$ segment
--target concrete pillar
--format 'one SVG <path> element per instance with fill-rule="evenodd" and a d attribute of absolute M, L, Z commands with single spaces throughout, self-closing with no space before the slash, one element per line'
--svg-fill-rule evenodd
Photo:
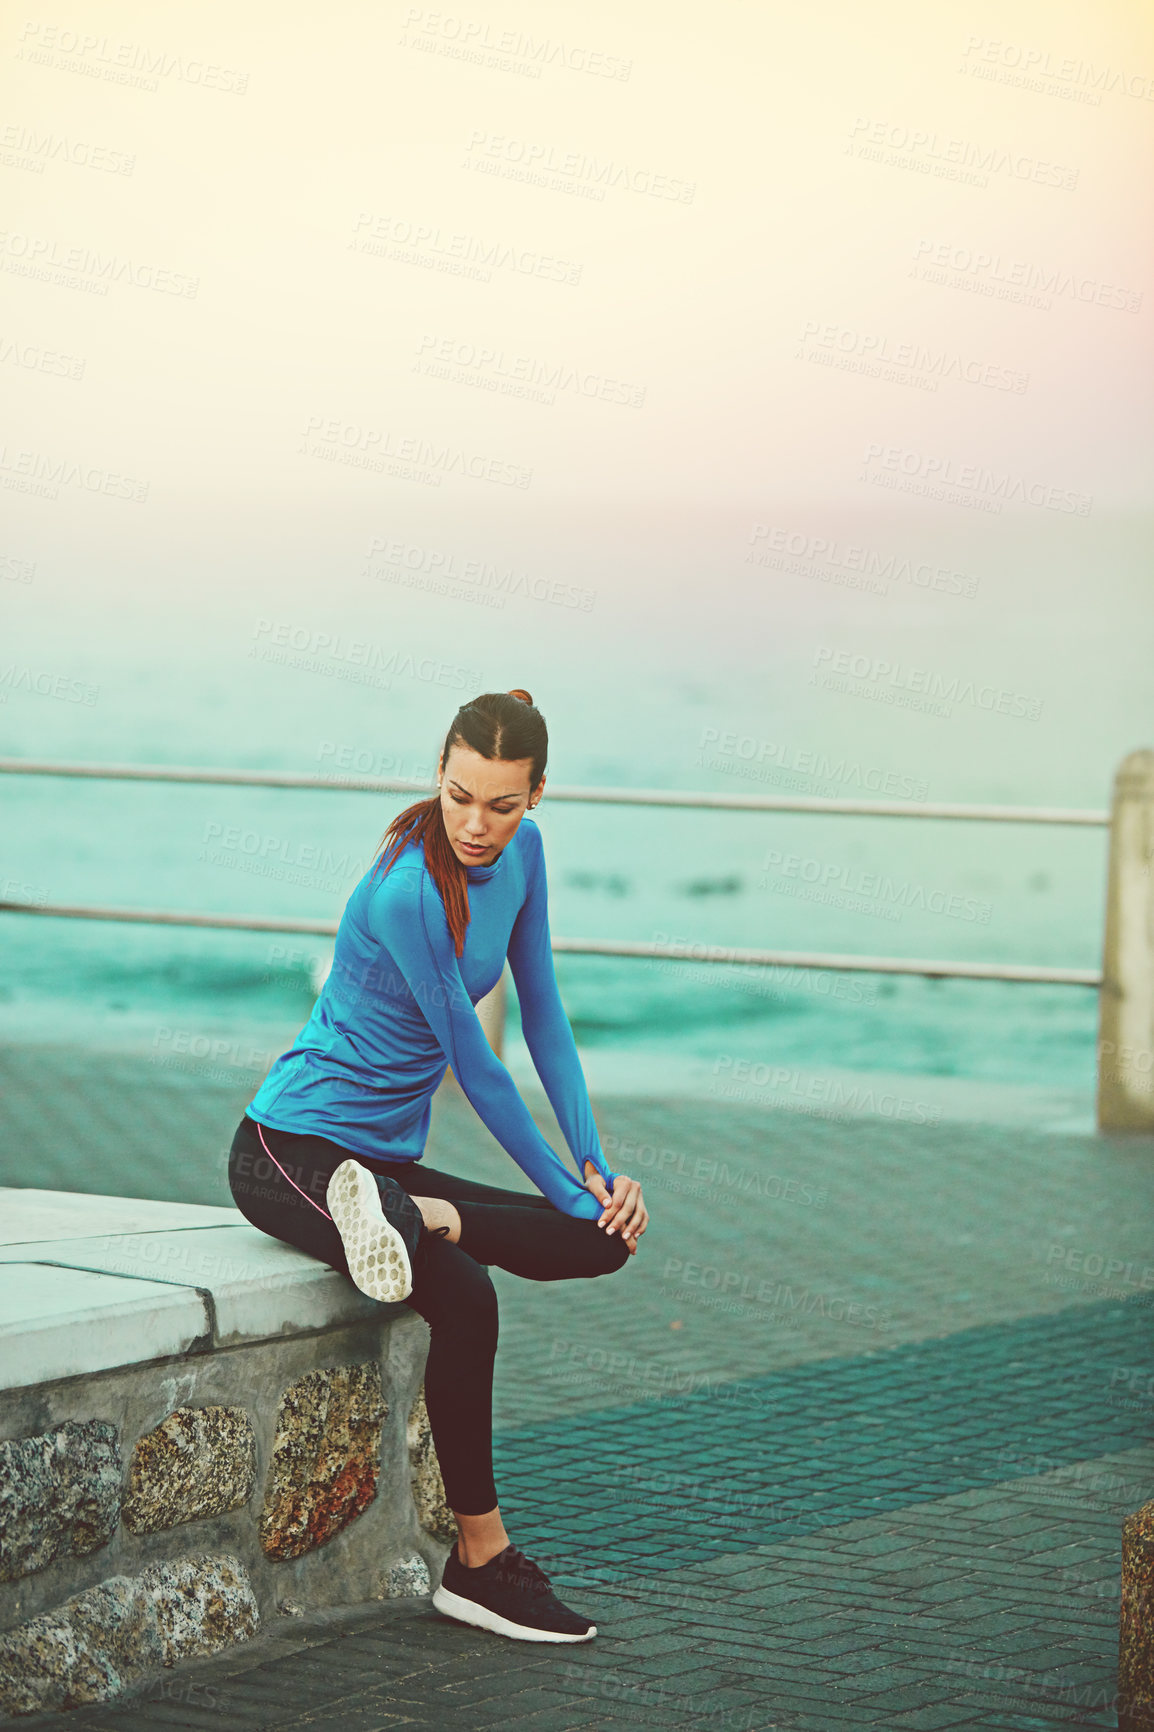
<path fill-rule="evenodd" d="M 1100 1130 L 1154 1131 L 1154 749 L 1146 748 L 1131 752 L 1119 766 L 1115 776 L 1110 831 L 1108 877 L 1099 1019 L 1097 1120 Z"/>
<path fill-rule="evenodd" d="M 1154 1501 L 1123 1521 L 1121 1600 L 1117 1712 L 1120 1732 L 1154 1732 L 1154 1597 Z"/>

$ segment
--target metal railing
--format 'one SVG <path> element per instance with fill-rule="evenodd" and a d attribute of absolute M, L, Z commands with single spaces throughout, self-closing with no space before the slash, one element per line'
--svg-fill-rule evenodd
<path fill-rule="evenodd" d="M 1101 970 L 977 962 L 784 951 L 733 946 L 688 946 L 656 942 L 554 937 L 553 950 L 558 953 L 667 959 L 759 967 L 774 966 L 838 972 L 857 971 L 1100 987 Z M 791 812 L 1106 827 L 1110 820 L 1106 810 L 905 802 L 647 789 L 548 787 L 549 801 L 755 812 Z M 0 773 L 226 786 L 429 795 L 436 785 L 410 779 L 200 767 L 86 763 L 0 758 Z M 23 912 L 55 917 L 335 936 L 337 921 L 52 904 L 36 905 L 0 900 L 0 912 Z"/>
<path fill-rule="evenodd" d="M 1041 808 L 972 804 L 884 801 L 796 796 L 743 795 L 702 791 L 560 787 L 548 786 L 549 801 L 672 807 L 710 810 L 789 811 L 1105 827 L 1110 821 L 1105 809 Z M 355 792 L 432 794 L 437 784 L 409 779 L 202 767 L 80 763 L 0 757 L 0 773 L 9 774 Z"/>
<path fill-rule="evenodd" d="M 1102 969 L 771 950 L 734 946 L 555 937 L 551 946 L 556 953 L 647 958 L 745 966 L 884 973 L 1084 986 L 1103 989 L 1100 1050 L 1119 1055 L 1119 1041 L 1106 1039 L 1107 1025 L 1141 1030 L 1142 1004 L 1153 1002 L 1154 960 L 1149 953 L 1154 921 L 1135 912 L 1135 871 L 1146 878 L 1144 910 L 1150 897 L 1151 863 L 1147 838 L 1154 832 L 1154 750 L 1131 753 L 1117 771 L 1112 810 L 884 801 L 668 790 L 548 787 L 549 801 L 755 812 L 794 812 L 1110 828 L 1110 882 Z M 0 758 L 0 774 L 28 775 L 246 787 L 429 795 L 435 785 L 410 779 L 200 767 L 86 763 Z M 333 936 L 339 923 L 330 920 L 0 901 L 0 912 L 67 918 Z M 1116 1103 L 1106 1105 L 1101 1062 L 1099 1068 L 1099 1123 L 1112 1128 L 1154 1128 L 1154 1102 L 1145 1065 L 1119 1058 L 1114 1070 Z M 1143 1057 L 1154 1042 L 1152 1027 L 1138 1053 Z"/>

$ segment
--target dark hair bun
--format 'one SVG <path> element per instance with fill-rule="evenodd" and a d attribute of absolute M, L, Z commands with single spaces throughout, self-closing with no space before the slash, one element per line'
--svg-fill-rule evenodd
<path fill-rule="evenodd" d="M 519 699 L 531 706 L 533 705 L 533 700 L 530 693 L 522 688 L 515 688 L 510 690 L 507 694 Z"/>

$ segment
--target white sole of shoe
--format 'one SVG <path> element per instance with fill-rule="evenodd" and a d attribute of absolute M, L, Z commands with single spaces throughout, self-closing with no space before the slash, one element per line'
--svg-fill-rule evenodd
<path fill-rule="evenodd" d="M 377 1301 L 393 1302 L 405 1299 L 413 1291 L 412 1271 L 408 1252 L 400 1233 L 383 1215 L 379 1191 L 372 1173 L 351 1159 L 340 1164 L 332 1174 L 326 1192 L 327 1206 L 342 1240 L 352 1280 L 359 1290 Z"/>
<path fill-rule="evenodd" d="M 432 1597 L 434 1607 L 449 1617 L 514 1639 L 555 1643 L 572 1643 L 590 1640 L 598 1634 L 595 1625 L 584 1634 L 578 1635 L 544 1631 L 528 1626 L 520 1626 L 473 1601 L 456 1595 L 442 1586 L 437 1588 Z"/>

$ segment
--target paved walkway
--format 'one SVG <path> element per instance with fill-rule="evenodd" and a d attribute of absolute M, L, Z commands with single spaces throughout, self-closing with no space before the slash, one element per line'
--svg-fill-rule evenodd
<path fill-rule="evenodd" d="M 603 1632 L 590 1646 L 549 1651 L 471 1632 L 438 1617 L 426 1601 L 381 1602 L 275 1624 L 259 1638 L 116 1705 L 21 1721 L 30 1731 L 195 1726 L 361 1732 L 396 1726 L 590 1732 L 630 1725 L 739 1732 L 870 1727 L 1030 1732 L 1061 1727 L 1113 1727 L 1121 1516 L 1154 1495 L 1151 1340 L 1154 1335 L 1154 1139 L 1046 1133 L 977 1123 L 925 1127 L 869 1117 L 832 1119 L 711 1100 L 606 1098 L 595 1104 L 611 1160 L 643 1179 L 654 1222 L 639 1255 L 619 1274 L 584 1284 L 529 1285 L 496 1271 L 503 1310 L 497 1393 L 497 1475 L 509 1531 Z M 85 1150 L 87 1189 L 227 1202 L 220 1165 L 251 1080 L 30 1048 L 8 1099 L 0 1182 L 79 1188 L 75 1149 Z M 513 1184 L 519 1176 L 459 1097 L 445 1096 L 436 1115 L 428 1162 Z"/>

